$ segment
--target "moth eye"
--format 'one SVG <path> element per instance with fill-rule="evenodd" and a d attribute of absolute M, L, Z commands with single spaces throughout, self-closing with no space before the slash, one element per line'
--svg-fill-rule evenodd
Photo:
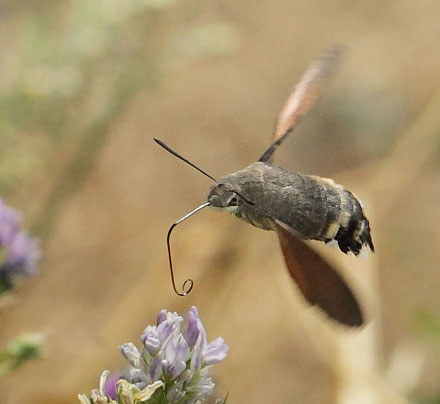
<path fill-rule="evenodd" d="M 229 206 L 236 206 L 238 205 L 238 201 L 237 196 L 236 198 L 235 196 L 231 198 L 229 202 Z"/>

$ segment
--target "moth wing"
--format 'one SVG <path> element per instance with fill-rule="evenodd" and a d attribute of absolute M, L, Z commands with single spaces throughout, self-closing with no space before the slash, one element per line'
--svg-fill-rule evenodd
<path fill-rule="evenodd" d="M 272 144 L 261 157 L 258 161 L 265 162 L 272 161 L 272 155 L 275 150 L 295 127 L 301 118 L 305 115 L 315 102 L 321 93 L 326 83 L 339 64 L 341 58 L 344 50 L 341 46 L 335 45 L 321 56 L 316 62 L 309 66 L 285 103 L 279 115 L 274 135 L 274 140 Z"/>
<path fill-rule="evenodd" d="M 279 236 L 280 242 L 287 268 L 291 276 L 298 286 L 301 292 L 310 304 L 319 306 L 329 317 L 343 324 L 353 327 L 359 327 L 364 323 L 363 316 L 359 304 L 352 292 L 343 279 L 328 263 L 313 250 L 303 242 L 293 235 L 291 229 L 283 223 L 278 220 L 274 220 L 275 226 Z"/>

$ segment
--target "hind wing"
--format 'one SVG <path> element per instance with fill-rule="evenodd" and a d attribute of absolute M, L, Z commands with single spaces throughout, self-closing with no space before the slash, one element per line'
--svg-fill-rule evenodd
<path fill-rule="evenodd" d="M 364 324 L 364 320 L 360 307 L 354 295 L 343 279 L 335 269 L 306 244 L 294 236 L 285 225 L 276 220 L 275 226 L 279 236 L 281 246 L 288 271 L 303 295 L 310 304 L 319 306 L 329 317 L 338 322 L 351 327 L 358 327 Z"/>

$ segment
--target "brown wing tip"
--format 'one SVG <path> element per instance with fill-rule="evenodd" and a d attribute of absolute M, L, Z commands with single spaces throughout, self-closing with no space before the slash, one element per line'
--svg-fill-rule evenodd
<path fill-rule="evenodd" d="M 335 321 L 339 324 L 354 328 L 360 328 L 365 324 L 365 320 L 359 305 L 353 295 L 353 300 L 350 305 L 351 306 L 346 306 L 344 310 L 340 310 L 333 312 L 329 310 L 328 306 L 325 308 L 321 307 L 330 319 Z"/>
<path fill-rule="evenodd" d="M 352 320 L 348 325 L 352 327 L 357 327 L 355 328 L 361 327 L 365 324 L 365 320 L 364 320 L 362 312 L 359 312 L 359 315 L 355 318 L 352 319 Z"/>

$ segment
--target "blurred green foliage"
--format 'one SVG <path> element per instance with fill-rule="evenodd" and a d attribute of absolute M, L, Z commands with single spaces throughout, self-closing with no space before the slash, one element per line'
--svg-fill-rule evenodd
<path fill-rule="evenodd" d="M 415 324 L 417 331 L 425 337 L 435 338 L 438 342 L 440 346 L 440 317 L 438 314 L 431 311 L 423 310 L 419 310 L 415 316 Z"/>
<path fill-rule="evenodd" d="M 436 396 L 428 398 L 419 398 L 414 400 L 414 403 L 417 404 L 440 404 L 440 395 L 436 395 Z"/>
<path fill-rule="evenodd" d="M 42 346 L 45 338 L 40 334 L 24 334 L 14 338 L 13 340 L 9 342 L 4 350 L 0 351 L 0 376 L 15 371 L 28 361 L 32 359 L 40 358 L 42 355 Z"/>
<path fill-rule="evenodd" d="M 417 310 L 414 320 L 415 328 L 416 332 L 423 338 L 429 342 L 429 344 L 435 353 L 440 357 L 440 314 L 426 310 Z M 435 395 L 426 397 L 422 396 L 414 398 L 414 403 L 419 404 L 440 404 L 440 393 Z"/>

